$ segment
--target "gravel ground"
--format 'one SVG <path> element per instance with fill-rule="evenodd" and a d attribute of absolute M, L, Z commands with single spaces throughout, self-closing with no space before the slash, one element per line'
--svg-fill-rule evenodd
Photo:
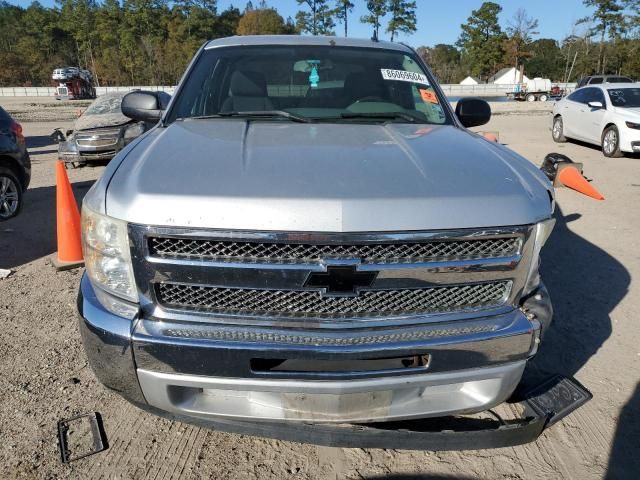
<path fill-rule="evenodd" d="M 73 121 L 79 116 L 80 112 L 86 108 L 91 102 L 91 100 L 56 100 L 52 97 L 0 97 L 0 105 L 12 115 L 18 122 L 50 122 Z"/>
<path fill-rule="evenodd" d="M 54 164 L 56 147 L 47 137 L 54 127 L 70 128 L 70 121 L 23 122 L 33 160 L 33 179 L 20 217 L 0 224 L 0 268 L 12 268 L 12 275 L 0 283 L 0 478 L 226 478 L 320 479 L 325 478 L 419 478 L 552 479 L 637 478 L 640 471 L 640 335 L 635 318 L 640 305 L 638 237 L 640 233 L 640 158 L 605 159 L 596 148 L 574 143 L 555 145 L 549 133 L 550 116 L 544 110 L 526 113 L 527 104 L 505 107 L 519 110 L 497 116 L 481 130 L 500 132 L 500 140 L 538 165 L 550 150 L 564 153 L 585 164 L 585 172 L 608 199 L 600 203 L 563 188 L 558 190 L 558 223 L 543 256 L 543 273 L 555 304 L 556 318 L 532 367 L 532 376 L 552 371 L 574 376 L 592 391 L 595 399 L 547 431 L 534 443 L 519 447 L 485 451 L 445 452 L 326 448 L 217 432 L 162 420 L 137 409 L 99 385 L 87 363 L 78 335 L 74 303 L 81 271 L 56 273 L 45 258 L 55 250 Z M 64 466 L 60 463 L 55 436 L 57 420 L 92 410 L 102 413 L 110 446 L 107 451 Z M 103 165 L 68 171 L 78 200 L 103 170 Z M 11 101 L 10 111 L 27 111 L 32 108 Z M 43 119 L 38 111 L 32 118 Z"/>

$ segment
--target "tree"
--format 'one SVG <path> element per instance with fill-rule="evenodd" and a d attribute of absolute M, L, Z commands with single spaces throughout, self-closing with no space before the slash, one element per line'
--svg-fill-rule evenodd
<path fill-rule="evenodd" d="M 381 25 L 381 19 L 386 15 L 387 11 L 387 0 L 368 0 L 366 4 L 367 9 L 370 13 L 361 17 L 361 22 L 364 23 L 371 24 L 373 28 L 374 37 L 379 39 L 379 29 Z"/>
<path fill-rule="evenodd" d="M 501 5 L 491 2 L 484 2 L 478 10 L 473 10 L 466 24 L 461 25 L 462 31 L 457 44 L 462 50 L 463 61 L 468 65 L 471 75 L 479 76 L 485 78 L 496 71 L 502 64 L 504 56 L 503 44 L 505 36 L 498 22 L 498 16 L 502 9 Z"/>
<path fill-rule="evenodd" d="M 580 20 L 580 23 L 591 22 L 593 19 L 596 23 L 594 27 L 590 29 L 591 35 L 595 35 L 600 34 L 599 50 L 597 66 L 597 72 L 605 73 L 606 64 L 604 55 L 605 49 L 605 38 L 608 33 L 610 37 L 614 37 L 622 29 L 624 24 L 623 7 L 618 0 L 583 0 L 583 5 L 596 9 L 592 17 L 587 17 Z"/>
<path fill-rule="evenodd" d="M 564 81 L 564 61 L 562 52 L 556 40 L 547 38 L 534 40 L 527 48 L 531 55 L 525 61 L 525 66 L 528 76 L 532 78 L 539 77 L 549 78 L 553 81 Z"/>
<path fill-rule="evenodd" d="M 538 27 L 538 20 L 533 18 L 529 17 L 525 9 L 519 8 L 516 12 L 508 24 L 507 30 L 508 38 L 504 41 L 505 57 L 506 63 L 511 63 L 517 71 L 522 59 L 531 56 L 531 52 L 527 50 L 528 45 L 532 42 L 532 36 L 538 34 L 536 30 Z M 514 77 L 514 84 L 518 80 Z"/>
<path fill-rule="evenodd" d="M 336 19 L 344 25 L 344 36 L 347 37 L 348 35 L 348 14 L 354 9 L 354 4 L 349 0 L 337 0 L 336 3 L 335 15 Z"/>
<path fill-rule="evenodd" d="M 446 44 L 438 44 L 433 47 L 418 47 L 417 52 L 424 61 L 430 66 L 440 82 L 445 83 L 457 83 L 465 77 L 460 62 L 461 56 L 459 51 L 455 46 Z"/>
<path fill-rule="evenodd" d="M 123 67 L 120 61 L 120 39 L 118 33 L 123 17 L 122 9 L 118 0 L 106 0 L 96 14 L 96 27 L 98 44 L 103 46 L 102 47 L 96 67 L 97 73 L 102 81 L 103 85 L 121 85 L 126 83 L 126 76 L 122 75 Z"/>
<path fill-rule="evenodd" d="M 286 26 L 283 17 L 279 15 L 275 9 L 271 8 L 260 8 L 247 11 L 238 22 L 237 35 L 257 35 L 280 34 L 286 33 Z"/>
<path fill-rule="evenodd" d="M 223 11 L 217 19 L 216 28 L 216 32 L 219 37 L 225 37 L 234 35 L 237 31 L 238 25 L 242 15 L 239 9 L 232 6 L 230 6 L 225 10 Z"/>
<path fill-rule="evenodd" d="M 309 33 L 313 35 L 333 35 L 335 24 L 333 17 L 336 11 L 329 7 L 328 0 L 297 0 L 298 5 L 306 5 L 309 9 L 309 11 L 302 10 L 297 12 L 296 17 L 296 24 L 297 30 L 303 33 Z"/>
<path fill-rule="evenodd" d="M 414 33 L 417 29 L 416 25 L 417 21 L 416 16 L 416 1 L 398 0 L 389 0 L 388 5 L 388 11 L 392 14 L 387 28 L 387 32 L 392 34 L 390 40 L 394 41 L 395 34 L 399 32 L 407 34 Z"/>
<path fill-rule="evenodd" d="M 56 0 L 60 8 L 60 22 L 64 29 L 70 32 L 74 39 L 76 44 L 77 59 L 76 64 L 85 68 L 91 68 L 95 78 L 98 79 L 95 64 L 95 58 L 93 52 L 93 46 L 97 33 L 95 26 L 95 17 L 97 8 L 97 4 L 95 0 Z"/>

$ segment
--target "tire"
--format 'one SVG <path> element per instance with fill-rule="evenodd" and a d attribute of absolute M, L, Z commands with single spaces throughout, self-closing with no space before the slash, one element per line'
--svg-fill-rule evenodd
<path fill-rule="evenodd" d="M 6 167 L 0 167 L 0 221 L 4 221 L 14 217 L 18 214 L 22 206 L 23 200 L 23 195 L 22 186 L 14 172 Z"/>
<path fill-rule="evenodd" d="M 548 99 L 548 95 L 546 94 L 541 94 L 539 97 L 539 101 L 544 102 L 546 102 Z"/>
<path fill-rule="evenodd" d="M 602 151 L 605 157 L 612 158 L 618 158 L 624 156 L 620 148 L 620 140 L 619 133 L 617 127 L 612 125 L 605 129 L 602 135 L 602 139 L 601 143 L 602 147 Z"/>
<path fill-rule="evenodd" d="M 536 101 L 536 96 L 533 94 L 531 93 L 526 95 L 525 100 L 528 102 L 532 102 Z"/>
<path fill-rule="evenodd" d="M 558 115 L 554 119 L 552 127 L 552 136 L 553 140 L 557 143 L 565 143 L 567 140 L 564 134 L 563 121 L 562 117 Z"/>

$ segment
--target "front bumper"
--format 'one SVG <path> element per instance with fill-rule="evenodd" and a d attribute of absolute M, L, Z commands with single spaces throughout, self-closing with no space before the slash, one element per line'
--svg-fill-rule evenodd
<path fill-rule="evenodd" d="M 640 152 L 640 130 L 630 128 L 623 124 L 619 130 L 620 138 L 620 147 L 621 151 L 629 153 L 636 153 Z"/>
<path fill-rule="evenodd" d="M 101 382 L 134 403 L 184 417 L 206 421 L 242 419 L 253 422 L 318 423 L 375 422 L 439 416 L 483 411 L 505 401 L 519 383 L 527 359 L 537 350 L 541 322 L 529 319 L 519 310 L 481 320 L 451 322 L 447 325 L 436 324 L 407 329 L 399 336 L 393 332 L 360 333 L 366 341 L 345 345 L 331 345 L 316 337 L 315 345 L 282 343 L 288 337 L 256 332 L 259 342 L 244 336 L 234 336 L 234 328 L 181 322 L 174 323 L 140 319 L 132 321 L 107 312 L 98 301 L 86 275 L 82 280 L 78 303 L 82 338 L 92 368 Z M 254 371 L 250 360 L 257 358 L 269 359 L 322 360 L 352 362 L 409 355 L 428 355 L 431 360 L 423 373 L 391 371 L 292 372 L 272 371 Z"/>

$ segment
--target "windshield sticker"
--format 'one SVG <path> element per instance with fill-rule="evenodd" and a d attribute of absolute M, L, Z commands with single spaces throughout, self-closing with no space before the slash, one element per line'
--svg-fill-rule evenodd
<path fill-rule="evenodd" d="M 432 90 L 424 89 L 419 89 L 419 90 L 422 100 L 426 103 L 438 104 L 439 103 L 437 98 L 435 94 Z"/>
<path fill-rule="evenodd" d="M 403 81 L 413 83 L 419 83 L 427 85 L 429 84 L 426 75 L 419 73 L 400 70 L 386 69 L 381 69 L 381 73 L 384 80 L 390 80 Z"/>

